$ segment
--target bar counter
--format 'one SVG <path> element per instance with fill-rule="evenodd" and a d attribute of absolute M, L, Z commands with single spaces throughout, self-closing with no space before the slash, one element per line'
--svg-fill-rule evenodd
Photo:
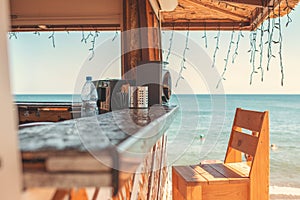
<path fill-rule="evenodd" d="M 20 145 L 23 167 L 23 183 L 25 188 L 30 187 L 52 187 L 61 188 L 84 187 L 112 187 L 114 196 L 125 186 L 130 188 L 131 195 L 140 190 L 144 189 L 147 194 L 159 197 L 163 192 L 161 187 L 165 186 L 167 178 L 166 165 L 166 138 L 165 133 L 173 120 L 177 110 L 176 106 L 171 107 L 157 105 L 147 109 L 125 109 L 85 118 L 79 118 L 51 124 L 25 127 L 19 130 Z M 138 186 L 134 185 L 139 182 Z"/>

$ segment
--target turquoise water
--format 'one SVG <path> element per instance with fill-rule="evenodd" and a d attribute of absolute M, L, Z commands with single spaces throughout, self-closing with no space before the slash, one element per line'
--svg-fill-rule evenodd
<path fill-rule="evenodd" d="M 14 96 L 15 101 L 18 102 L 79 102 L 81 101 L 80 96 L 81 95 L 63 94 L 24 94 L 18 94 Z"/>
<path fill-rule="evenodd" d="M 169 165 L 176 164 L 195 164 L 204 159 L 218 159 L 223 160 L 225 154 L 236 107 L 240 107 L 245 109 L 258 110 L 262 111 L 267 110 L 270 112 L 270 144 L 276 144 L 278 150 L 270 151 L 271 173 L 271 185 L 283 186 L 300 187 L 300 128 L 300 95 L 229 95 L 225 96 L 221 95 L 213 97 L 209 95 L 173 95 L 170 104 L 175 104 L 180 105 L 180 109 L 173 123 L 168 130 L 168 159 Z M 16 95 L 14 100 L 19 101 L 35 102 L 71 102 L 76 99 L 71 95 Z M 200 135 L 204 136 L 205 140 L 200 140 Z"/>

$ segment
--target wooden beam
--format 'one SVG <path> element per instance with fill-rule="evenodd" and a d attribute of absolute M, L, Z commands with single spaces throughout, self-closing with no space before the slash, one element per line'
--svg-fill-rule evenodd
<path fill-rule="evenodd" d="M 163 29 L 166 30 L 174 30 L 172 29 L 179 30 L 187 30 L 188 28 L 191 30 L 220 30 L 233 30 L 233 27 L 236 27 L 238 29 L 245 30 L 249 30 L 251 29 L 250 24 L 250 22 L 239 22 L 225 21 L 219 22 L 221 21 L 211 22 L 204 21 L 200 22 L 166 22 L 162 24 Z"/>
<path fill-rule="evenodd" d="M 197 6 L 198 5 L 199 7 L 199 5 L 204 7 L 221 13 L 225 15 L 224 17 L 227 16 L 231 16 L 231 17 L 233 16 L 241 19 L 242 20 L 249 20 L 248 16 L 246 16 L 233 12 L 230 11 L 217 6 L 206 3 L 201 2 L 203 1 L 197 0 L 186 0 L 192 4 L 193 4 Z"/>
<path fill-rule="evenodd" d="M 39 172 L 35 171 L 27 172 L 25 171 L 23 174 L 23 181 L 25 186 L 28 187 L 46 187 L 50 185 L 51 185 L 51 187 L 63 188 L 82 187 L 111 187 L 112 185 L 112 178 L 111 173 L 101 173 L 97 172 L 85 173 L 57 173 Z"/>
<path fill-rule="evenodd" d="M 9 31 L 16 32 L 27 32 L 32 31 L 32 32 L 36 31 L 40 32 L 47 31 L 90 31 L 111 31 L 120 30 L 120 24 L 75 24 L 73 25 L 52 25 L 47 29 L 42 29 L 40 28 L 36 25 L 31 25 L 11 26 L 11 30 Z"/>
<path fill-rule="evenodd" d="M 259 7 L 269 5 L 267 4 L 271 1 L 269 0 L 220 0 L 219 2 L 235 3 L 240 4 L 252 6 L 256 6 Z"/>
<path fill-rule="evenodd" d="M 13 105 L 13 98 L 11 86 L 10 73 L 10 68 L 8 52 L 8 39 L 7 34 L 9 26 L 9 0 L 1 0 L 0 3 L 0 77 L 1 81 L 0 88 L 1 93 L 0 96 L 0 109 L 2 113 L 0 117 L 1 124 L 0 129 L 0 178 L 1 176 L 0 183 L 1 199 L 21 199 L 21 190 L 22 186 L 21 181 L 20 159 L 19 150 L 17 129 L 17 125 L 16 118 L 17 120 L 16 112 Z"/>
<path fill-rule="evenodd" d="M 122 69 L 122 74 L 123 78 L 130 79 L 135 79 L 135 70 L 133 70 L 137 65 L 139 63 L 147 61 L 156 61 L 161 60 L 159 23 L 154 11 L 153 10 L 149 1 L 141 0 L 123 0 L 123 10 L 122 42 L 123 46 L 122 51 L 123 58 Z M 133 73 L 126 74 L 126 73 L 130 71 Z M 127 75 L 130 77 L 124 77 L 125 74 Z"/>

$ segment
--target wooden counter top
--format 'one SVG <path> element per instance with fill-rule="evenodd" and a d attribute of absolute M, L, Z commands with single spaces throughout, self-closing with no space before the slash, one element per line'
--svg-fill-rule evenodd
<path fill-rule="evenodd" d="M 93 117 L 86 118 L 82 118 L 46 125 L 23 128 L 19 132 L 20 146 L 23 164 L 24 184 L 25 187 L 89 187 L 112 186 L 115 194 L 126 179 L 136 171 L 143 160 L 148 154 L 153 146 L 165 132 L 173 120 L 178 107 L 154 106 L 148 110 L 136 109 L 127 109 L 115 111 Z"/>

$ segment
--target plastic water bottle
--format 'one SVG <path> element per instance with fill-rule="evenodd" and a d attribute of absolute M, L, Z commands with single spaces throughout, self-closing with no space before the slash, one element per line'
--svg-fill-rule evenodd
<path fill-rule="evenodd" d="M 91 76 L 87 76 L 86 79 L 86 81 L 82 89 L 81 96 L 82 103 L 81 112 L 81 117 L 83 117 L 94 116 L 98 114 L 97 103 L 98 96 L 97 93 L 95 86 L 92 82 L 92 78 Z"/>

